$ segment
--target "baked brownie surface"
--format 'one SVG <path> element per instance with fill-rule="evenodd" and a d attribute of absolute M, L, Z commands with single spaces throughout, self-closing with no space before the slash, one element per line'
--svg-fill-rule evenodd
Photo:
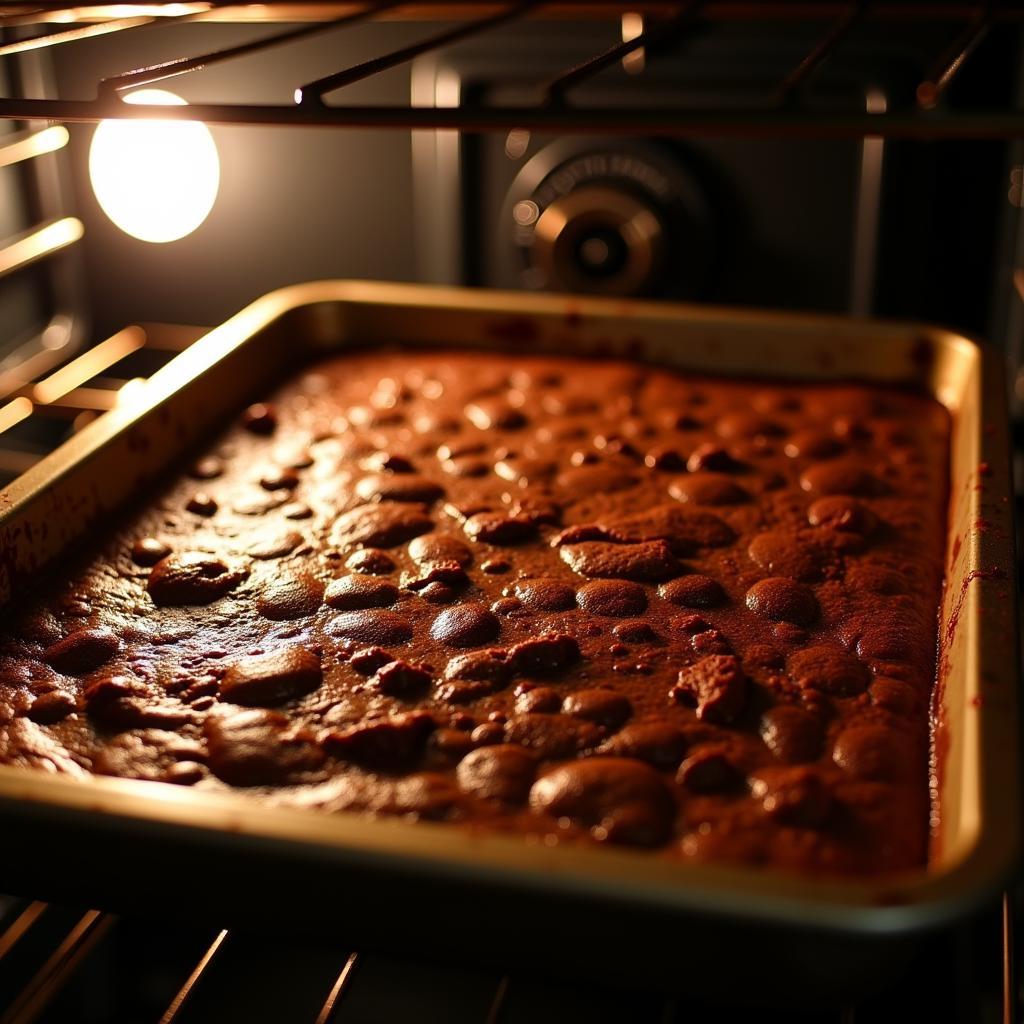
<path fill-rule="evenodd" d="M 439 820 L 526 834 L 530 841 L 633 844 L 683 859 L 742 861 L 839 872 L 891 871 L 922 863 L 928 837 L 928 718 L 945 529 L 947 420 L 941 406 L 922 396 L 862 386 L 792 385 L 703 378 L 627 363 L 445 351 L 352 353 L 323 363 L 244 416 L 203 458 L 84 562 L 64 565 L 34 600 L 8 613 L 0 641 L 0 761 L 50 772 L 102 774 L 245 792 L 267 802 Z"/>

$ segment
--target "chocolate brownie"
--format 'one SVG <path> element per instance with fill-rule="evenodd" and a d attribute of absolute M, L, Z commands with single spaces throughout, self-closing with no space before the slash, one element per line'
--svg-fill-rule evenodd
<path fill-rule="evenodd" d="M 928 723 L 945 529 L 947 418 L 941 406 L 924 396 L 858 384 L 783 384 L 701 377 L 625 362 L 454 351 L 373 351 L 340 355 L 313 368 L 259 405 L 86 559 L 67 562 L 8 614 L 0 635 L 0 762 L 50 772 L 111 775 L 244 793 L 270 803 L 449 821 L 550 843 L 629 844 L 682 860 L 740 861 L 844 873 L 905 869 L 924 862 L 929 828 Z"/>

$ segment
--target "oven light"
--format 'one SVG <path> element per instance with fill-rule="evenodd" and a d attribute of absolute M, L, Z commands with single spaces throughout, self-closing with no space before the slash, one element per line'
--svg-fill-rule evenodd
<path fill-rule="evenodd" d="M 218 193 L 220 167 L 217 149 L 209 129 L 202 122 L 169 120 L 109 120 L 99 123 L 91 145 L 89 161 L 90 179 L 98 202 L 111 221 L 128 234 L 143 241 L 161 243 L 183 238 L 201 225 L 209 213 Z M 146 89 L 126 95 L 123 101 L 134 104 L 185 105 L 185 100 L 165 90 Z"/>

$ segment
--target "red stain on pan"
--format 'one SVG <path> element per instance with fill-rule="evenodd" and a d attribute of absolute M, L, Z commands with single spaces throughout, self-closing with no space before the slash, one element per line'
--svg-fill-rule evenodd
<path fill-rule="evenodd" d="M 953 542 L 950 560 L 950 565 L 953 566 L 956 562 L 962 549 L 962 538 L 958 535 L 954 538 Z"/>
<path fill-rule="evenodd" d="M 943 636 L 944 647 L 948 647 L 952 642 L 959 624 L 960 618 L 971 584 L 978 580 L 1005 580 L 1007 576 L 1006 571 L 997 567 L 987 569 L 976 569 L 969 572 L 962 581 L 946 624 Z"/>

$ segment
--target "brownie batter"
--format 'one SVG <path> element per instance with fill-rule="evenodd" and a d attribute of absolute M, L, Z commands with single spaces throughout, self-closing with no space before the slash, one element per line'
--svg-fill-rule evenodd
<path fill-rule="evenodd" d="M 630 844 L 683 860 L 729 860 L 832 872 L 889 871 L 923 863 L 928 831 L 928 723 L 945 527 L 947 421 L 942 407 L 926 397 L 866 386 L 794 385 L 702 378 L 627 363 L 460 352 L 352 353 L 321 364 L 245 415 L 210 451 L 85 562 L 58 567 L 58 578 L 10 613 L 0 635 L 0 761 L 50 772 L 115 775 L 214 790 L 237 789 L 265 802 L 436 820 L 524 834 L 528 841 Z"/>

